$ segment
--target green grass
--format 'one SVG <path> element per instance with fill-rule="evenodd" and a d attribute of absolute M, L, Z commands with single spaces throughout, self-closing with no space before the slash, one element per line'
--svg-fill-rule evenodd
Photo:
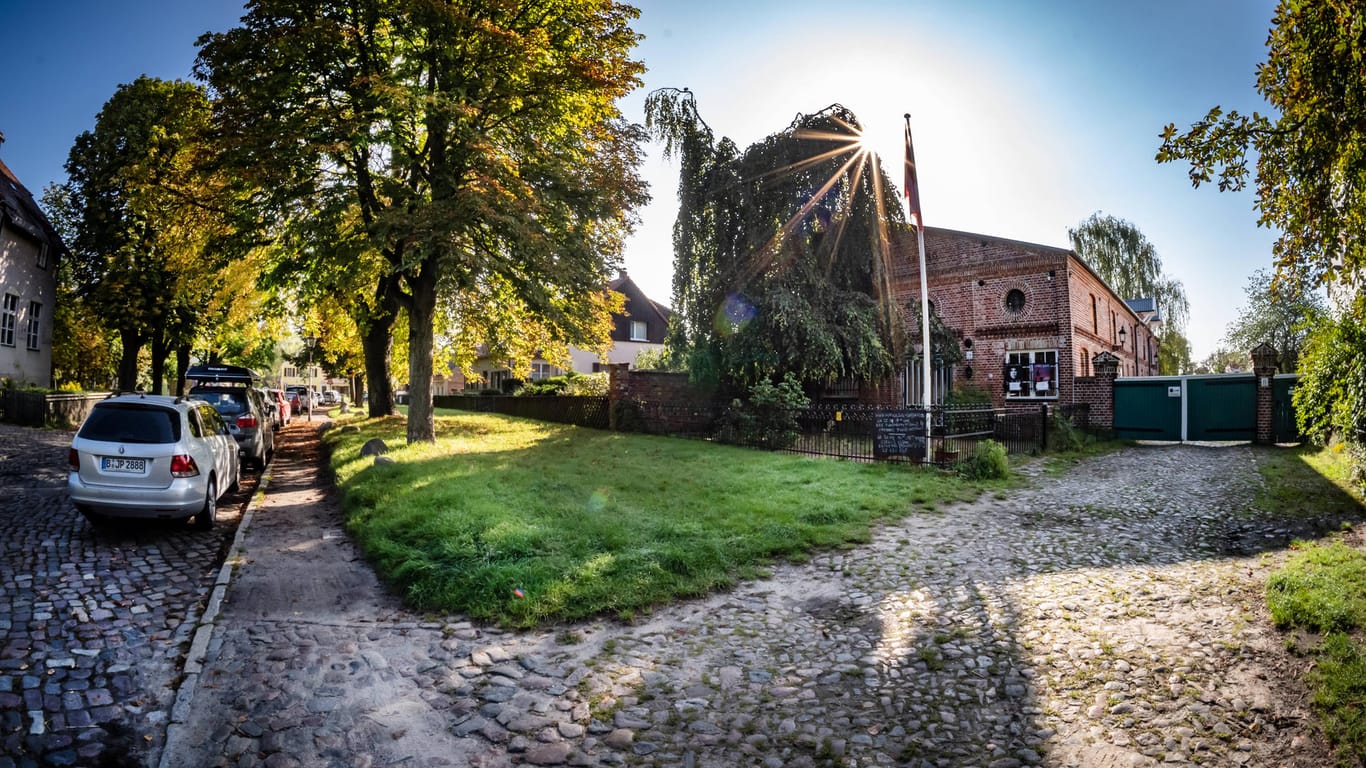
<path fill-rule="evenodd" d="M 1366 501 L 1360 487 L 1354 486 L 1350 479 L 1352 470 L 1350 454 L 1338 447 L 1322 447 L 1303 445 L 1296 448 L 1266 448 L 1257 451 L 1257 467 L 1266 482 L 1256 501 L 1256 506 L 1263 511 L 1286 517 L 1319 516 L 1330 514 L 1361 514 Z"/>
<path fill-rule="evenodd" d="M 1298 544 L 1299 550 L 1290 556 L 1285 565 L 1267 580 L 1267 601 L 1274 621 L 1278 627 L 1302 627 L 1318 633 L 1349 630 L 1366 625 L 1366 554 L 1335 540 L 1331 543 L 1308 545 Z"/>
<path fill-rule="evenodd" d="M 417 610 L 467 614 L 475 619 L 519 627 L 604 615 L 625 617 L 681 597 L 700 595 L 763 575 L 768 564 L 781 559 L 801 560 L 814 551 L 867 541 L 874 523 L 912 513 L 912 498 L 923 499 L 921 508 L 974 499 L 983 489 L 1004 487 L 1001 482 L 969 483 L 933 470 L 799 457 L 701 442 L 590 430 L 493 415 L 438 411 L 436 443 L 404 446 L 404 418 L 353 421 L 360 431 L 329 430 L 333 469 L 344 495 L 349 527 L 379 571 Z M 360 445 L 374 436 L 385 440 L 396 463 L 381 466 L 359 456 Z"/>
<path fill-rule="evenodd" d="M 1323 638 L 1316 648 L 1299 649 L 1315 655 L 1315 664 L 1306 678 L 1325 734 L 1335 746 L 1339 765 L 1362 765 L 1366 760 L 1366 659 L 1360 642 L 1366 627 L 1366 553 L 1347 543 L 1357 537 L 1353 534 L 1315 543 L 1297 542 L 1284 565 L 1267 579 L 1267 601 L 1274 623 L 1281 628 L 1317 633 Z M 1338 516 L 1348 520 L 1362 516 L 1363 490 L 1351 482 L 1351 455 L 1340 447 L 1302 446 L 1296 449 L 1267 449 L 1256 452 L 1257 466 L 1266 483 L 1255 504 L 1261 511 L 1284 518 Z"/>

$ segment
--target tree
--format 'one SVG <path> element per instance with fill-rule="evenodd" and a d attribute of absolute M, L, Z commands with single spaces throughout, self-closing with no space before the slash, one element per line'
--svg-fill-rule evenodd
<path fill-rule="evenodd" d="M 1194 367 L 1192 372 L 1198 374 L 1220 374 L 1232 372 L 1245 372 L 1251 370 L 1251 363 L 1250 350 L 1231 350 L 1221 347 L 1212 353 Z"/>
<path fill-rule="evenodd" d="M 1159 371 L 1167 376 L 1181 373 L 1189 364 L 1189 343 L 1184 334 L 1189 317 L 1189 304 L 1182 283 L 1164 273 L 1161 259 L 1154 246 L 1132 222 L 1096 212 L 1068 233 L 1074 250 L 1122 298 L 1154 298 L 1162 317 L 1162 322 L 1157 335 L 1159 340 Z"/>
<path fill-rule="evenodd" d="M 87 390 L 106 390 L 116 378 L 119 356 L 119 341 L 102 316 L 82 301 L 73 266 L 73 258 L 57 259 L 57 297 L 53 314 L 52 351 L 53 380 L 57 386 L 75 385 Z M 75 213 L 65 187 L 53 183 L 43 191 L 43 207 L 64 242 L 75 242 Z"/>
<path fill-rule="evenodd" d="M 204 202 L 217 194 L 213 181 L 201 171 L 202 151 L 210 114 L 205 92 L 194 84 L 143 77 L 119 88 L 98 114 L 95 129 L 78 135 L 65 166 L 70 177 L 62 193 L 70 208 L 72 269 L 83 300 L 91 311 L 111 319 L 122 344 L 117 383 L 122 390 L 137 387 L 139 351 L 150 342 L 153 391 L 161 392 L 166 361 L 172 349 L 179 348 L 185 358 L 218 283 L 220 262 L 211 257 L 212 242 L 223 232 L 220 212 Z"/>
<path fill-rule="evenodd" d="M 1339 318 L 1324 318 L 1317 323 L 1306 339 L 1301 358 L 1301 376 L 1293 395 L 1298 423 L 1305 435 L 1319 444 L 1327 444 L 1335 435 L 1357 446 L 1357 483 L 1366 488 L 1366 462 L 1362 462 L 1361 446 L 1366 445 L 1366 321 L 1366 298 L 1359 298 L 1355 311 L 1344 312 Z"/>
<path fill-rule="evenodd" d="M 1257 68 L 1256 88 L 1279 116 L 1225 112 L 1217 105 L 1182 134 L 1172 123 L 1163 128 L 1157 162 L 1189 162 L 1189 178 L 1195 187 L 1217 180 L 1220 191 L 1241 190 L 1248 184 L 1248 152 L 1256 157 L 1255 185 L 1259 224 L 1282 232 L 1274 247 L 1278 276 L 1303 276 L 1315 282 L 1361 283 L 1366 267 L 1366 179 L 1366 103 L 1366 71 L 1360 64 L 1366 48 L 1366 8 L 1357 2 L 1280 2 L 1267 41 L 1268 59 Z"/>
<path fill-rule="evenodd" d="M 803 383 L 825 382 L 844 377 L 878 380 L 891 372 L 902 342 L 897 310 L 890 301 L 888 255 L 889 230 L 905 225 L 898 205 L 884 205 L 890 183 L 861 143 L 858 119 L 840 104 L 795 119 L 790 126 L 740 153 L 729 139 L 717 139 L 699 114 L 691 92 L 667 89 L 651 93 L 646 102 L 647 128 L 680 163 L 679 212 L 674 228 L 674 321 L 667 341 L 672 354 L 685 360 L 697 382 L 745 392 L 760 382 L 775 383 L 790 373 Z"/>
<path fill-rule="evenodd" d="M 400 309 L 409 319 L 409 441 L 434 440 L 431 393 L 438 308 L 442 296 L 477 295 L 493 282 L 507 286 L 518 307 L 537 316 L 554 341 L 587 342 L 608 306 L 605 285 L 618 260 L 633 208 L 646 199 L 637 171 L 641 133 L 623 121 L 615 102 L 637 85 L 642 66 L 627 56 L 638 38 L 628 25 L 638 11 L 610 0 L 336 0 L 301 5 L 290 0 L 257 0 L 239 28 L 201 38 L 196 72 L 213 86 L 228 159 L 272 193 L 262 202 L 281 219 L 320 215 L 336 221 L 355 212 L 370 252 L 383 259 L 364 333 L 373 414 L 392 407 L 384 349 Z"/>
<path fill-rule="evenodd" d="M 1248 303 L 1241 309 L 1239 318 L 1230 325 L 1225 335 L 1225 343 L 1234 349 L 1249 351 L 1261 343 L 1270 343 L 1278 351 L 1278 370 L 1288 373 L 1297 371 L 1299 354 L 1306 339 L 1311 321 L 1322 319 L 1328 312 L 1326 301 L 1304 281 L 1282 283 L 1279 290 L 1273 289 L 1273 276 L 1268 270 L 1257 270 L 1250 278 L 1245 290 Z"/>

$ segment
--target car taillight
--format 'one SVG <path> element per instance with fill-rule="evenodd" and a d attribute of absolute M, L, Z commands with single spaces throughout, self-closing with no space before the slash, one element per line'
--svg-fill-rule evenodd
<path fill-rule="evenodd" d="M 252 415 L 243 415 L 238 417 L 236 422 L 239 429 L 250 429 L 258 427 L 258 419 Z"/>
<path fill-rule="evenodd" d="M 173 456 L 171 460 L 171 474 L 175 477 L 190 477 L 198 475 L 199 471 L 193 457 L 185 454 Z"/>
<path fill-rule="evenodd" d="M 68 459 L 69 466 L 72 471 L 79 471 L 80 466 L 79 459 L 79 452 L 74 448 L 69 448 Z"/>

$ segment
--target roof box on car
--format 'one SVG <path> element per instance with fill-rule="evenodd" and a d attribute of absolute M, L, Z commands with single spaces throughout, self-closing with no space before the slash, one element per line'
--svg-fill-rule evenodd
<path fill-rule="evenodd" d="M 259 376 L 248 368 L 237 366 L 217 364 L 191 366 L 186 373 L 186 378 L 199 382 L 229 382 L 250 384 L 259 380 Z"/>

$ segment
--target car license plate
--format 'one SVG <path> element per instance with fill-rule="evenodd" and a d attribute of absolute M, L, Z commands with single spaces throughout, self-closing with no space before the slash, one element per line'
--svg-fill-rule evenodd
<path fill-rule="evenodd" d="M 117 473 L 141 474 L 146 472 L 146 459 L 142 458 L 102 457 L 102 468 L 104 472 Z"/>

